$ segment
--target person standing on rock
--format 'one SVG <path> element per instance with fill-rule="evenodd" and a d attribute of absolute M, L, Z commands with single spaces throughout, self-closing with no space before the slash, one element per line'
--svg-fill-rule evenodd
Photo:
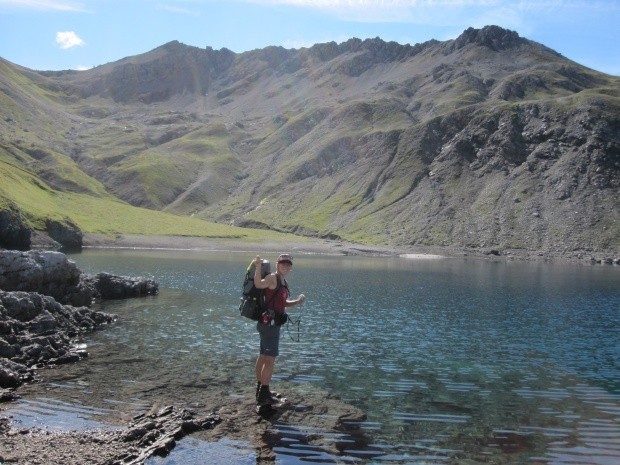
<path fill-rule="evenodd" d="M 257 329 L 260 336 L 260 352 L 255 366 L 257 382 L 256 393 L 256 402 L 259 407 L 278 403 L 278 399 L 272 394 L 269 387 L 274 370 L 276 358 L 279 354 L 280 326 L 287 321 L 286 309 L 304 303 L 305 297 L 302 293 L 297 299 L 290 300 L 288 284 L 286 278 L 293 268 L 293 257 L 289 254 L 282 254 L 277 258 L 276 272 L 261 278 L 261 258 L 257 255 L 254 260 L 255 269 L 254 284 L 256 288 L 265 290 L 265 301 L 268 307 L 257 323 Z"/>

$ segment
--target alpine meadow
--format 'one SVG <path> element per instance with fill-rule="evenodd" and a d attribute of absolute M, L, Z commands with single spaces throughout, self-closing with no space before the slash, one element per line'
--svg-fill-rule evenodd
<path fill-rule="evenodd" d="M 151 51 L 83 71 L 34 71 L 0 59 L 0 237 L 5 246 L 29 246 L 19 239 L 21 232 L 50 233 L 51 225 L 87 233 L 201 236 L 248 239 L 290 234 L 390 247 L 447 246 L 480 249 L 518 249 L 548 253 L 613 252 L 620 250 L 620 79 L 579 65 L 544 46 L 494 25 L 478 29 L 469 28 L 456 39 L 407 45 L 375 39 L 325 43 L 299 49 L 269 47 L 238 54 L 226 49 L 198 48 L 172 41 Z"/>

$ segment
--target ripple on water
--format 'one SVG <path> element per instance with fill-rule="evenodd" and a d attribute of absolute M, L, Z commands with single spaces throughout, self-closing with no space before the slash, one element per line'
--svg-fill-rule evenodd
<path fill-rule="evenodd" d="M 31 428 L 36 427 L 57 430 L 90 429 L 94 428 L 109 429 L 114 429 L 113 427 L 105 423 L 94 420 L 98 417 L 104 417 L 110 414 L 111 410 L 91 407 L 67 402 L 56 399 L 38 397 L 34 399 L 24 400 L 20 400 L 13 405 L 10 410 L 10 415 L 12 419 L 25 428 Z"/>
<path fill-rule="evenodd" d="M 434 414 L 428 413 L 414 413 L 394 412 L 393 417 L 394 419 L 405 422 L 421 422 L 444 423 L 467 423 L 472 418 L 467 415 Z"/>
<path fill-rule="evenodd" d="M 146 461 L 144 465 L 182 465 L 210 463 L 220 465 L 254 465 L 256 462 L 256 453 L 251 444 L 241 441 L 235 441 L 226 439 L 222 439 L 216 442 L 209 442 L 193 438 L 185 438 L 178 442 L 174 449 L 165 457 L 160 457 L 154 456 Z M 208 457 L 208 462 L 204 460 Z"/>
<path fill-rule="evenodd" d="M 548 445 L 545 455 L 536 459 L 546 463 L 559 464 L 567 464 L 584 463 L 598 465 L 614 465 L 620 463 L 620 410 L 619 397 L 597 387 L 580 384 L 573 387 L 566 388 L 566 392 L 570 393 L 584 404 L 592 409 L 578 413 L 571 409 L 565 410 L 546 408 L 540 409 L 541 413 L 564 422 L 565 427 L 546 427 L 526 425 L 521 428 L 523 432 L 538 434 L 554 440 Z M 534 397 L 548 397 L 562 401 L 567 397 L 563 393 L 558 398 L 555 394 L 559 391 L 555 390 L 551 394 L 547 392 L 536 391 Z M 526 390 L 528 397 L 533 393 Z M 581 418 L 587 416 L 586 420 Z"/>

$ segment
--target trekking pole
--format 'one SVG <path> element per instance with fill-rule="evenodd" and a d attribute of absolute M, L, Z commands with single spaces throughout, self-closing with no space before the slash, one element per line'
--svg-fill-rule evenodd
<path fill-rule="evenodd" d="M 303 305 L 305 302 L 305 300 L 301 302 L 300 307 L 299 316 L 295 322 L 289 315 L 289 317 L 287 323 L 287 330 L 292 341 L 297 342 L 300 342 L 300 325 L 302 317 L 302 313 Z M 294 337 L 292 335 L 291 336 L 289 324 L 297 325 L 297 340 L 295 341 Z"/>

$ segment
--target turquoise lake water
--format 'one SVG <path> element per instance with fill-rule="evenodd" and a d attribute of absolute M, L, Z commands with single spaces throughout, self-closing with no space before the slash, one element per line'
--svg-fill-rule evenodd
<path fill-rule="evenodd" d="M 303 292 L 308 299 L 299 312 L 302 324 L 284 333 L 274 382 L 321 388 L 366 411 L 368 419 L 360 425 L 372 440 L 363 450 L 345 450 L 337 456 L 316 450 L 300 451 L 293 437 L 276 447 L 277 464 L 324 463 L 396 464 L 425 463 L 479 463 L 620 464 L 620 267 L 491 262 L 469 259 L 416 260 L 392 257 L 347 257 L 298 255 L 289 280 L 293 296 Z M 9 410 L 23 424 L 58 428 L 103 426 L 108 415 L 149 407 L 153 397 L 172 391 L 189 404 L 200 397 L 205 369 L 235 388 L 235 383 L 252 383 L 257 340 L 253 327 L 237 315 L 242 276 L 254 253 L 109 250 L 90 250 L 70 256 L 84 272 L 152 277 L 160 283 L 160 296 L 107 303 L 101 309 L 119 314 L 121 321 L 109 329 L 89 335 L 86 341 L 91 358 L 33 389 L 32 393 Z M 255 464 L 255 455 L 250 445 L 229 440 L 213 444 L 187 437 L 168 457 L 149 460 L 150 465 L 206 463 L 205 454 L 218 463 Z M 284 425 L 277 434 L 288 436 Z"/>

